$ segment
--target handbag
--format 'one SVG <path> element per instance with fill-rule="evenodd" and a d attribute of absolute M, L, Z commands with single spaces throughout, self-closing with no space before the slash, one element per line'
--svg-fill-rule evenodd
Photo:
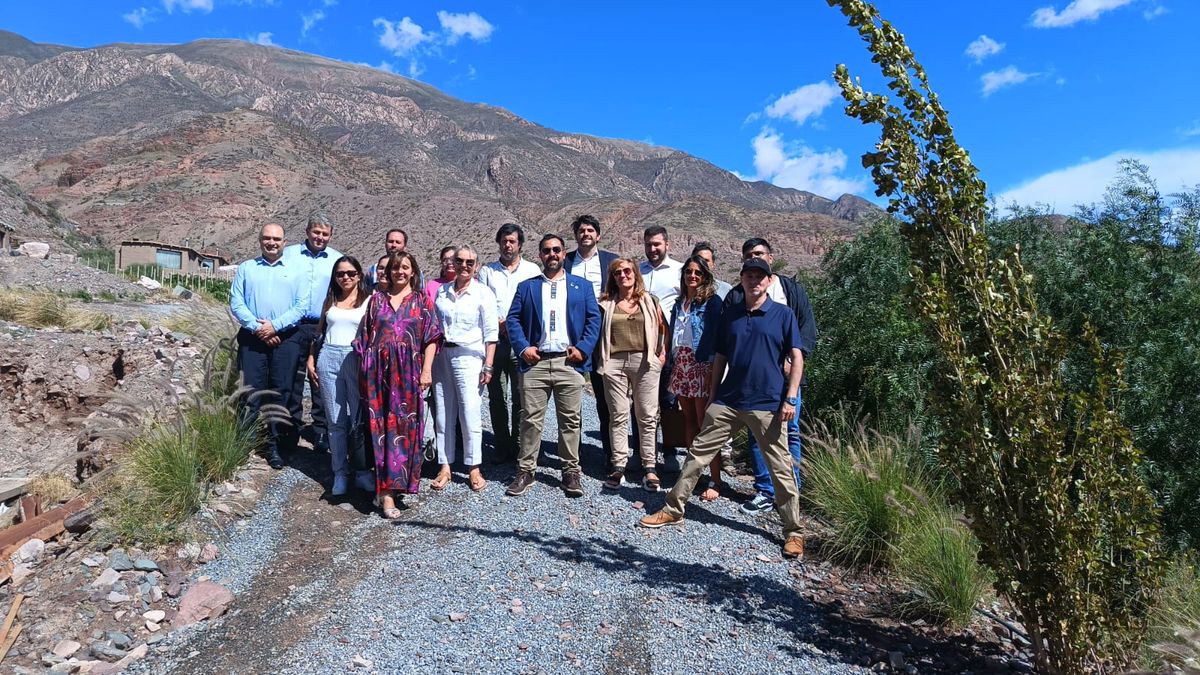
<path fill-rule="evenodd" d="M 664 447 L 684 448 L 688 446 L 685 436 L 685 424 L 684 415 L 680 407 L 676 403 L 665 405 L 660 408 L 660 425 Z"/>

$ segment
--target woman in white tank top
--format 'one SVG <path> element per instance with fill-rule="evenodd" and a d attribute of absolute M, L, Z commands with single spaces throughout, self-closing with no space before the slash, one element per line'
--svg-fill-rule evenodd
<path fill-rule="evenodd" d="M 351 346 L 367 308 L 367 300 L 370 295 L 360 263 L 353 256 L 343 256 L 336 261 L 321 315 L 319 328 L 323 339 L 314 341 L 307 363 L 308 375 L 321 395 L 327 417 L 332 469 L 334 477 L 331 494 L 340 497 L 348 491 L 350 472 L 349 452 L 350 432 L 359 419 L 360 396 L 358 358 Z"/>

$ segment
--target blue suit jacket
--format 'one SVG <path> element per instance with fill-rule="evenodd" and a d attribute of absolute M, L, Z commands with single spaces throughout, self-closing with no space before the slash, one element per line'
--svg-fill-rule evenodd
<path fill-rule="evenodd" d="M 518 284 L 506 321 L 507 332 L 520 372 L 527 372 L 531 367 L 519 356 L 527 347 L 539 345 L 543 337 L 542 292 L 545 279 L 540 275 Z M 567 274 L 567 330 L 570 343 L 584 354 L 585 362 L 574 366 L 578 372 L 590 371 L 590 361 L 599 336 L 601 324 L 601 314 L 590 282 L 579 277 Z"/>
<path fill-rule="evenodd" d="M 601 288 L 603 289 L 607 282 L 608 274 L 608 270 L 611 263 L 619 257 L 616 253 L 601 249 L 598 253 L 600 260 L 602 277 Z M 573 268 L 578 250 L 566 254 L 564 258 L 563 267 L 568 274 L 573 274 Z"/>

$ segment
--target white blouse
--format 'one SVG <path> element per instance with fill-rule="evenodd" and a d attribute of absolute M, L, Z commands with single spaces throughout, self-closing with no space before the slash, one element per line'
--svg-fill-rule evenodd
<path fill-rule="evenodd" d="M 332 305 L 327 311 L 325 317 L 325 325 L 324 344 L 332 346 L 349 347 L 356 336 L 369 303 L 365 302 L 356 308 L 344 309 Z"/>

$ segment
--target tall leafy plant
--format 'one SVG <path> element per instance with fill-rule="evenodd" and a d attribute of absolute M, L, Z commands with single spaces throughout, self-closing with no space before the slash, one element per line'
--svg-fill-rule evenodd
<path fill-rule="evenodd" d="M 862 157 L 881 195 L 889 197 L 889 211 L 903 218 L 901 233 L 912 261 L 913 299 L 941 356 L 933 394 L 944 424 L 940 460 L 956 473 L 962 501 L 981 545 L 981 556 L 996 573 L 1000 589 L 1018 609 L 1031 638 L 1038 667 L 1045 672 L 1092 672 L 1128 662 L 1145 631 L 1147 608 L 1161 569 L 1154 504 L 1137 473 L 1139 455 L 1111 402 L 1122 381 L 1120 364 L 1102 351 L 1091 328 L 1081 336 L 1092 358 L 1087 386 L 1072 391 L 1064 382 L 1062 366 L 1070 344 L 1037 307 L 1031 281 L 1015 252 L 1003 260 L 992 255 L 985 231 L 988 214 L 986 188 L 966 150 L 957 143 L 947 113 L 901 33 L 864 0 L 827 0 L 840 9 L 867 44 L 894 97 L 866 91 L 842 64 L 835 73 L 850 116 L 882 128 L 875 151 Z"/>

